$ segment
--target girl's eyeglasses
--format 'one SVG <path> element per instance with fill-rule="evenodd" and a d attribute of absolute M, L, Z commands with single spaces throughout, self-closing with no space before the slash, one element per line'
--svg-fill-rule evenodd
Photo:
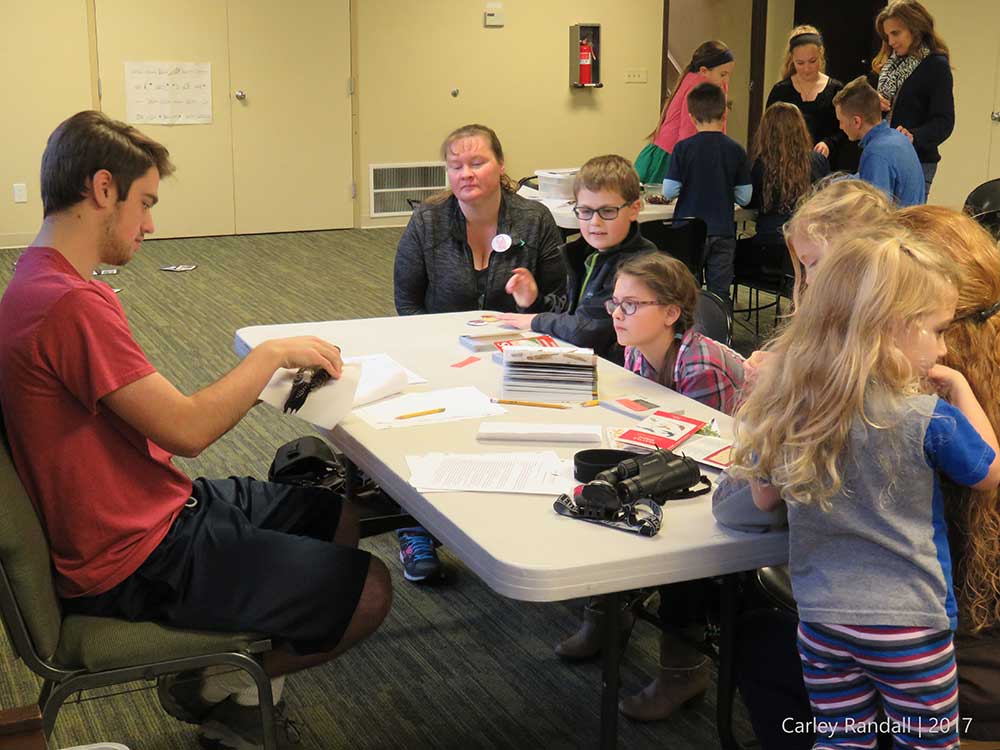
<path fill-rule="evenodd" d="M 603 206 L 597 209 L 585 206 L 574 206 L 572 210 L 579 220 L 591 220 L 595 213 L 608 222 L 617 218 L 621 209 L 629 205 L 629 201 L 618 206 Z"/>
<path fill-rule="evenodd" d="M 619 301 L 613 298 L 605 301 L 604 305 L 605 309 L 609 315 L 613 315 L 616 309 L 620 307 L 625 316 L 630 316 L 636 313 L 640 307 L 648 305 L 658 305 L 662 304 L 655 301 L 645 301 L 625 300 Z"/>

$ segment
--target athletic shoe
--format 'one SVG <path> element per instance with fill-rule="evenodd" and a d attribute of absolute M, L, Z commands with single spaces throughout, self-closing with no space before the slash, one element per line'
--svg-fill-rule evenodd
<path fill-rule="evenodd" d="M 162 708 L 169 715 L 183 722 L 194 724 L 200 724 L 209 711 L 217 705 L 204 700 L 201 696 L 202 677 L 200 672 L 194 671 L 188 671 L 179 673 L 162 676 L 157 679 L 157 694 Z"/>
<path fill-rule="evenodd" d="M 198 741 L 205 750 L 261 750 L 264 745 L 260 710 L 259 706 L 242 706 L 231 696 L 212 708 L 202 723 Z M 274 708 L 274 716 L 277 738 L 277 747 L 282 750 L 299 746 L 302 740 L 295 722 L 285 716 L 285 702 L 280 702 Z"/>
<path fill-rule="evenodd" d="M 435 550 L 435 541 L 428 531 L 420 526 L 412 528 L 399 529 L 397 533 L 400 549 L 399 557 L 403 565 L 404 576 L 407 580 L 415 582 L 423 581 L 439 574 L 441 570 L 441 563 Z"/>

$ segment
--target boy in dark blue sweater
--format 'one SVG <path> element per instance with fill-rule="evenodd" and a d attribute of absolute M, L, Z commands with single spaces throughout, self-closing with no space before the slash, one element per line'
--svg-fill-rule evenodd
<path fill-rule="evenodd" d="M 750 166 L 746 152 L 739 144 L 722 132 L 726 105 L 725 93 L 712 83 L 703 83 L 691 90 L 687 99 L 690 116 L 698 131 L 696 135 L 681 141 L 675 147 L 663 189 L 665 198 L 678 197 L 674 217 L 699 217 L 707 223 L 708 233 L 703 255 L 707 288 L 728 301 L 734 274 L 735 237 L 734 202 L 744 207 L 749 203 L 752 192 Z"/>

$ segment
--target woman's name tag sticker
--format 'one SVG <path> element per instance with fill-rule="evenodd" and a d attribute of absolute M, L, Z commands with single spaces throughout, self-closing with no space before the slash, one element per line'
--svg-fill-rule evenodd
<path fill-rule="evenodd" d="M 491 240 L 491 247 L 493 251 L 500 253 L 506 252 L 513 245 L 511 237 L 507 234 L 498 234 Z"/>

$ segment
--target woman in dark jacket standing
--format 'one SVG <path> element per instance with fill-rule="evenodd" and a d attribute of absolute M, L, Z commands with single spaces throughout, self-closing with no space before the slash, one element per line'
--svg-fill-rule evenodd
<path fill-rule="evenodd" d="M 926 192 L 929 191 L 941 157 L 938 148 L 953 132 L 955 117 L 952 76 L 947 46 L 935 31 L 933 18 L 918 0 L 892 0 L 876 17 L 876 29 L 882 39 L 882 48 L 873 62 L 873 71 L 878 74 L 877 89 L 881 99 L 883 110 L 888 112 L 889 125 L 907 136 L 913 144 L 924 172 Z"/>
<path fill-rule="evenodd" d="M 836 159 L 838 150 L 848 141 L 839 127 L 832 99 L 843 87 L 843 83 L 825 74 L 825 49 L 822 37 L 817 29 L 810 25 L 801 25 L 791 30 L 780 74 L 781 80 L 773 86 L 766 103 L 767 108 L 778 101 L 795 106 L 801 112 L 812 140 L 814 150 L 832 162 Z"/>
<path fill-rule="evenodd" d="M 561 237 L 550 211 L 542 204 L 516 196 L 516 186 L 504 172 L 503 150 L 495 132 L 486 126 L 473 124 L 454 130 L 442 144 L 441 155 L 446 164 L 450 192 L 423 202 L 416 208 L 398 246 L 394 269 L 395 306 L 400 315 L 479 310 L 506 312 L 539 312 L 560 307 L 565 287 L 565 272 L 559 250 Z M 526 268 L 537 281 L 537 288 L 509 294 L 506 288 L 515 268 Z"/>

